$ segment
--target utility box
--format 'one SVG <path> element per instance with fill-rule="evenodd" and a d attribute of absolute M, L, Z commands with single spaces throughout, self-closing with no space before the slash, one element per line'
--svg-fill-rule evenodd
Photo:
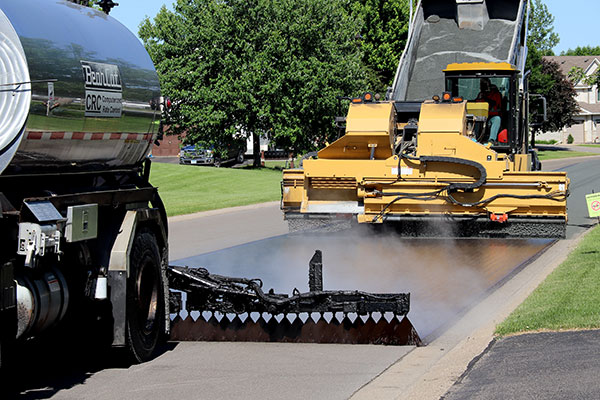
<path fill-rule="evenodd" d="M 97 236 L 98 214 L 98 204 L 87 204 L 85 205 L 81 205 L 68 207 L 67 212 L 67 224 L 65 233 L 66 241 L 70 243 L 91 239 L 95 239 Z"/>

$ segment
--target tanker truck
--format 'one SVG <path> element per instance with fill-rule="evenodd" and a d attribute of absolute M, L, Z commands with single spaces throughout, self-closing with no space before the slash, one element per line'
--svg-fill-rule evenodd
<path fill-rule="evenodd" d="M 66 1 L 0 0 L 0 269 L 0 349 L 4 355 L 15 342 L 38 337 L 69 321 L 80 325 L 99 324 L 94 331 L 104 331 L 108 344 L 127 348 L 134 361 L 148 360 L 169 330 L 166 273 L 168 261 L 167 225 L 165 209 L 156 188 L 149 184 L 150 163 L 147 157 L 158 134 L 161 98 L 158 78 L 151 59 L 138 39 L 120 23 L 103 12 Z"/>

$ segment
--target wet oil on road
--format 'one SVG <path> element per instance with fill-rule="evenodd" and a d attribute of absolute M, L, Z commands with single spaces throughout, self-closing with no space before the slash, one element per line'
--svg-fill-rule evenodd
<path fill-rule="evenodd" d="M 411 292 L 411 311 L 407 315 L 422 338 L 426 338 L 474 302 L 510 273 L 550 244 L 550 240 L 480 239 L 404 239 L 390 233 L 374 234 L 364 228 L 334 233 L 288 234 L 172 262 L 176 265 L 195 267 L 201 266 L 216 274 L 261 279 L 264 283 L 264 289 L 274 288 L 276 292 L 291 293 L 295 287 L 302 292 L 308 291 L 308 262 L 316 249 L 323 250 L 323 272 L 325 289 L 359 290 L 378 293 Z"/>

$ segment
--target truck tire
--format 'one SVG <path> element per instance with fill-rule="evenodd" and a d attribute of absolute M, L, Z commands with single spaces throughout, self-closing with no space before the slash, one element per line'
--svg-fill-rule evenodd
<path fill-rule="evenodd" d="M 130 256 L 130 273 L 127 279 L 127 343 L 129 352 L 134 362 L 144 362 L 150 360 L 155 354 L 157 349 L 164 339 L 165 309 L 161 268 L 161 261 L 159 249 L 155 236 L 150 230 L 142 229 L 135 236 Z"/>

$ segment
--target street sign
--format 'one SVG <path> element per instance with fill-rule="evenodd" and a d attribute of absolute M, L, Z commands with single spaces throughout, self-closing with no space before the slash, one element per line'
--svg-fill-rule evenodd
<path fill-rule="evenodd" d="M 590 194 L 586 195 L 586 200 L 588 208 L 589 216 L 592 217 L 600 217 L 600 193 L 592 193 L 594 194 Z"/>

